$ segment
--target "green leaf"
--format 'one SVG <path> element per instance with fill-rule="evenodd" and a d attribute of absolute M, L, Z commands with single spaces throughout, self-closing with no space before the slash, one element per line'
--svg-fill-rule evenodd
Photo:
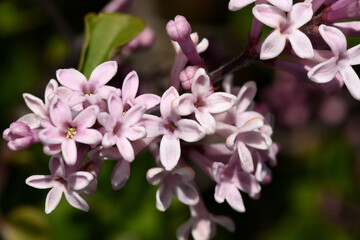
<path fill-rule="evenodd" d="M 96 66 L 112 58 L 118 49 L 123 46 L 143 30 L 145 26 L 144 21 L 140 18 L 126 14 L 114 13 L 100 13 L 97 15 L 93 13 L 90 13 L 85 16 L 85 30 L 84 43 L 79 67 L 79 71 L 82 71 L 87 78 Z"/>

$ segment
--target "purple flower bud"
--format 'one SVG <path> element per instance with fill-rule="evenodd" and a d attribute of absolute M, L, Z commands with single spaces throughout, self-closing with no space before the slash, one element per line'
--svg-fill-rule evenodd
<path fill-rule="evenodd" d="M 191 89 L 192 81 L 193 78 L 196 72 L 199 67 L 197 66 L 188 66 L 180 73 L 179 78 L 182 85 L 185 90 L 187 90 Z"/>
<path fill-rule="evenodd" d="M 16 151 L 22 150 L 27 148 L 32 145 L 37 137 L 37 130 L 32 131 L 28 125 L 22 122 L 13 122 L 10 126 L 10 128 L 7 128 L 3 133 L 3 137 L 7 142 L 8 140 L 8 146 L 11 150 Z"/>
<path fill-rule="evenodd" d="M 355 19 L 360 17 L 360 0 L 339 0 L 331 5 L 330 7 L 330 11 L 326 13 L 328 14 L 326 16 L 327 21 L 332 22 L 336 22 L 346 20 Z"/>

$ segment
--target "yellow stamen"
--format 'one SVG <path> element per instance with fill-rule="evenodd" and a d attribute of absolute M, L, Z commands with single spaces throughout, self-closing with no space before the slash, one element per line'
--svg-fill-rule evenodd
<path fill-rule="evenodd" d="M 70 127 L 69 126 L 67 130 L 66 137 L 69 139 L 74 139 L 72 138 L 76 135 L 77 131 L 76 128 Z"/>
<path fill-rule="evenodd" d="M 90 92 L 88 93 L 86 93 L 85 96 L 92 96 L 94 94 Z"/>

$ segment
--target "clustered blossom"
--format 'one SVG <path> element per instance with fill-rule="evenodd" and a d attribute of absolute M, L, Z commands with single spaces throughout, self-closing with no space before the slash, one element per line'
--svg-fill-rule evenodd
<path fill-rule="evenodd" d="M 56 208 L 63 194 L 71 206 L 88 212 L 89 208 L 83 196 L 96 192 L 98 175 L 105 160 L 118 161 L 111 176 L 111 183 L 115 190 L 122 188 L 130 177 L 130 168 L 138 153 L 147 147 L 153 155 L 155 166 L 147 171 L 146 178 L 151 185 L 160 185 L 155 196 L 157 210 L 164 211 L 170 207 L 173 195 L 181 202 L 189 206 L 191 217 L 177 231 L 177 239 L 188 239 L 190 231 L 194 239 L 210 239 L 215 233 L 215 222 L 231 231 L 235 229 L 233 221 L 225 216 L 215 216 L 208 212 L 195 181 L 196 172 L 190 167 L 191 162 L 205 172 L 213 183 L 215 201 L 219 203 L 227 202 L 235 211 L 245 212 L 242 194 L 246 193 L 252 198 L 258 198 L 263 184 L 270 182 L 272 177 L 269 167 L 276 165 L 276 155 L 280 147 L 272 141 L 272 127 L 268 116 L 256 111 L 254 100 L 257 90 L 255 82 L 249 81 L 239 88 L 231 86 L 231 76 L 225 76 L 222 92 L 213 86 L 213 80 L 200 54 L 206 50 L 209 44 L 207 39 L 199 40 L 198 34 L 192 32 L 191 26 L 184 16 L 179 15 L 167 23 L 166 31 L 174 46 L 175 57 L 169 78 L 169 87 L 160 95 L 149 93 L 138 95 L 140 81 L 136 71 L 129 72 L 123 81 L 122 89 L 107 85 L 115 77 L 118 70 L 118 63 L 114 61 L 104 62 L 95 68 L 88 79 L 76 69 L 60 69 L 56 71 L 56 79 L 51 79 L 46 87 L 44 101 L 30 94 L 23 95 L 26 104 L 32 112 L 21 117 L 3 132 L 3 137 L 8 143 L 9 148 L 15 151 L 27 148 L 34 144 L 42 144 L 44 153 L 50 156 L 50 175 L 33 175 L 26 179 L 27 185 L 41 189 L 50 189 L 45 202 L 45 212 L 50 213 Z M 346 35 L 359 35 L 360 22 L 340 22 L 360 17 L 360 2 L 351 0 L 326 1 L 322 0 L 308 0 L 294 4 L 292 0 L 229 0 L 229 10 L 236 11 L 254 2 L 256 3 L 252 10 L 254 17 L 247 50 L 252 57 L 276 68 L 288 71 L 299 77 L 308 77 L 313 83 L 330 92 L 339 89 L 344 82 L 353 97 L 360 100 L 360 87 L 359 78 L 351 66 L 360 64 L 360 45 L 347 49 Z M 152 44 L 153 30 L 147 29 L 121 50 L 125 57 L 135 50 Z M 259 40 L 264 25 L 274 28 L 265 39 Z M 125 7 L 129 1 L 121 1 L 116 5 L 107 7 L 112 11 Z M 286 60 L 276 58 L 287 54 Z"/>

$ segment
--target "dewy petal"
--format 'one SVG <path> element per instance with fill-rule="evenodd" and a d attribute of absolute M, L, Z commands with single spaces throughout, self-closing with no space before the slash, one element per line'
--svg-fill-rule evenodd
<path fill-rule="evenodd" d="M 61 199 L 62 195 L 62 191 L 63 192 L 60 188 L 55 187 L 51 189 L 47 195 L 45 203 L 45 212 L 48 214 L 54 210 L 59 203 Z"/>
<path fill-rule="evenodd" d="M 120 160 L 119 160 L 116 165 L 112 173 L 111 180 L 112 187 L 114 190 L 118 190 L 122 188 L 126 183 L 130 176 L 130 164 L 128 161 Z"/>
<path fill-rule="evenodd" d="M 238 153 L 240 160 L 241 165 L 244 171 L 248 172 L 250 173 L 254 171 L 254 165 L 253 161 L 252 156 L 249 150 L 243 142 L 237 142 L 237 147 Z"/>
<path fill-rule="evenodd" d="M 338 29 L 337 28 L 324 25 L 320 25 L 319 29 L 318 27 L 320 33 L 322 37 L 329 46 L 334 54 L 336 55 L 347 51 L 347 43 L 346 38 L 342 32 Z"/>
<path fill-rule="evenodd" d="M 162 168 L 156 167 L 157 168 L 152 168 L 147 171 L 146 177 L 148 182 L 152 185 L 157 185 L 163 182 L 164 177 L 168 175 L 169 173 Z"/>
<path fill-rule="evenodd" d="M 128 73 L 123 82 L 122 89 L 122 94 L 123 104 L 125 104 L 125 101 L 128 100 L 128 99 L 133 101 L 134 100 L 138 90 L 139 83 L 139 79 L 137 74 L 134 70 L 129 73 Z"/>
<path fill-rule="evenodd" d="M 284 50 L 286 42 L 286 37 L 282 35 L 280 31 L 276 29 L 274 31 L 270 33 L 264 41 L 261 47 L 260 58 L 261 60 L 265 60 L 277 57 Z"/>
<path fill-rule="evenodd" d="M 267 4 L 257 4 L 252 10 L 253 14 L 259 21 L 272 28 L 279 28 L 281 23 L 285 21 L 287 21 L 285 14 L 285 13 L 278 8 Z"/>
<path fill-rule="evenodd" d="M 210 79 L 205 70 L 206 69 L 200 68 L 196 71 L 192 81 L 192 85 L 191 89 L 192 93 L 195 97 L 205 97 L 209 94 L 210 86 Z"/>
<path fill-rule="evenodd" d="M 295 30 L 288 35 L 288 40 L 290 41 L 292 48 L 296 54 L 298 56 L 301 58 L 312 58 L 314 55 L 314 53 L 312 45 L 310 40 L 305 34 L 298 30 Z"/>
<path fill-rule="evenodd" d="M 336 63 L 338 58 L 334 57 L 326 61 L 319 64 L 315 66 L 311 69 L 310 70 L 307 75 L 308 75 L 309 79 L 317 83 L 325 83 L 331 81 L 335 76 L 338 71 L 338 67 Z"/>
<path fill-rule="evenodd" d="M 165 169 L 168 171 L 172 170 L 177 164 L 179 160 L 181 152 L 179 139 L 175 137 L 169 137 L 166 135 L 164 135 L 161 140 L 160 145 L 160 160 Z"/>
<path fill-rule="evenodd" d="M 187 183 L 181 183 L 175 188 L 174 193 L 176 197 L 177 197 L 179 201 L 187 205 L 191 205 L 190 206 L 197 204 L 199 200 L 199 196 L 197 190 L 191 185 Z"/>
<path fill-rule="evenodd" d="M 147 106 L 147 110 L 148 110 L 154 107 L 160 103 L 160 97 L 154 94 L 143 94 L 134 99 L 134 104 L 145 104 Z"/>
<path fill-rule="evenodd" d="M 298 3 L 292 6 L 292 9 L 288 16 L 288 19 L 293 23 L 296 28 L 299 28 L 305 24 L 310 21 L 313 15 L 312 5 L 311 3 L 307 3 L 301 2 L 303 3 Z M 285 0 L 281 0 L 279 1 L 283 1 Z"/>
<path fill-rule="evenodd" d="M 230 206 L 235 210 L 239 212 L 244 212 L 245 210 L 245 209 L 241 195 L 237 188 L 234 185 L 230 184 L 229 183 L 226 193 L 226 199 Z"/>
<path fill-rule="evenodd" d="M 28 177 L 25 182 L 27 183 L 26 184 L 30 186 L 35 188 L 42 189 L 52 188 L 53 186 L 53 176 L 51 175 L 35 175 Z"/>
<path fill-rule="evenodd" d="M 196 100 L 194 96 L 193 95 L 189 93 L 185 93 L 180 96 L 172 101 L 172 108 L 175 113 L 181 115 L 181 116 L 185 116 L 189 115 L 195 111 L 195 109 L 194 104 Z"/>
<path fill-rule="evenodd" d="M 179 95 L 177 91 L 174 87 L 171 87 L 167 90 L 166 90 L 162 96 L 160 104 L 160 111 L 163 118 L 170 117 L 172 113 L 171 103 L 175 98 L 179 97 Z"/>
<path fill-rule="evenodd" d="M 42 100 L 30 94 L 24 93 L 23 96 L 24 100 L 26 104 L 33 113 L 44 119 L 48 118 L 47 116 L 47 112 L 44 104 Z"/>
<path fill-rule="evenodd" d="M 275 6 L 280 9 L 286 12 L 288 12 L 292 10 L 293 5 L 293 1 L 291 0 L 267 0 L 267 1 Z"/>
<path fill-rule="evenodd" d="M 210 113 L 219 113 L 224 112 L 228 110 L 232 107 L 233 107 L 236 102 L 236 96 L 233 95 L 228 93 L 221 92 L 217 92 L 212 94 L 206 98 L 206 104 L 207 108 Z"/>
<path fill-rule="evenodd" d="M 254 0 L 230 0 L 229 4 L 228 5 L 228 9 L 231 11 L 236 11 L 241 9 L 254 2 L 256 1 Z"/>
<path fill-rule="evenodd" d="M 61 148 L 63 156 L 65 163 L 69 165 L 73 165 L 76 163 L 77 157 L 77 150 L 75 141 L 71 139 L 67 139 L 61 142 Z"/>
<path fill-rule="evenodd" d="M 170 206 L 172 199 L 172 194 L 173 196 L 171 189 L 166 185 L 161 185 L 159 189 L 157 190 L 156 195 L 156 206 L 159 211 L 164 211 Z"/>
<path fill-rule="evenodd" d="M 131 162 L 134 160 L 135 156 L 133 148 L 131 144 L 128 139 L 127 139 L 123 137 L 122 138 L 118 138 L 116 142 L 117 147 L 120 153 L 124 159 L 125 160 L 129 162 Z"/>
<path fill-rule="evenodd" d="M 351 48 L 347 50 L 347 56 L 349 59 L 351 65 L 359 65 L 360 63 L 360 44 L 358 44 L 358 45 Z"/>
<path fill-rule="evenodd" d="M 98 106 L 94 106 L 96 105 L 88 107 L 82 111 L 76 116 L 72 122 L 73 126 L 79 128 L 88 128 L 94 125 L 96 121 L 99 110 Z"/>
<path fill-rule="evenodd" d="M 205 135 L 204 129 L 199 125 L 196 121 L 188 119 L 182 119 L 177 122 L 178 129 L 179 127 L 178 137 L 183 140 L 187 142 L 194 142 L 198 141 L 204 137 Z"/>
<path fill-rule="evenodd" d="M 87 212 L 89 209 L 89 207 L 87 203 L 77 192 L 73 191 L 65 191 L 64 194 L 66 199 L 70 205 L 76 208 Z"/>
<path fill-rule="evenodd" d="M 66 125 L 72 122 L 72 115 L 69 107 L 61 98 L 57 97 L 52 100 L 50 107 L 50 116 L 51 120 L 55 126 L 62 128 L 64 128 L 69 127 Z"/>
<path fill-rule="evenodd" d="M 340 73 L 342 77 L 344 82 L 348 89 L 350 93 L 355 99 L 360 100 L 360 80 L 357 74 L 351 66 L 348 66 L 343 69 L 340 69 Z"/>
<path fill-rule="evenodd" d="M 99 65 L 95 68 L 91 74 L 88 82 L 91 84 L 96 88 L 100 86 L 104 86 L 107 83 L 113 78 L 117 71 L 118 66 L 116 61 L 108 61 Z"/>
<path fill-rule="evenodd" d="M 62 85 L 67 87 L 73 90 L 80 91 L 82 91 L 82 85 L 87 82 L 87 80 L 85 76 L 80 72 L 75 69 L 60 69 L 56 71 L 56 75 L 58 80 Z"/>
<path fill-rule="evenodd" d="M 71 174 L 67 177 L 68 187 L 69 188 L 73 190 L 81 190 L 88 186 L 89 184 L 94 178 L 93 174 L 83 171 L 78 171 L 80 172 L 75 172 Z"/>

